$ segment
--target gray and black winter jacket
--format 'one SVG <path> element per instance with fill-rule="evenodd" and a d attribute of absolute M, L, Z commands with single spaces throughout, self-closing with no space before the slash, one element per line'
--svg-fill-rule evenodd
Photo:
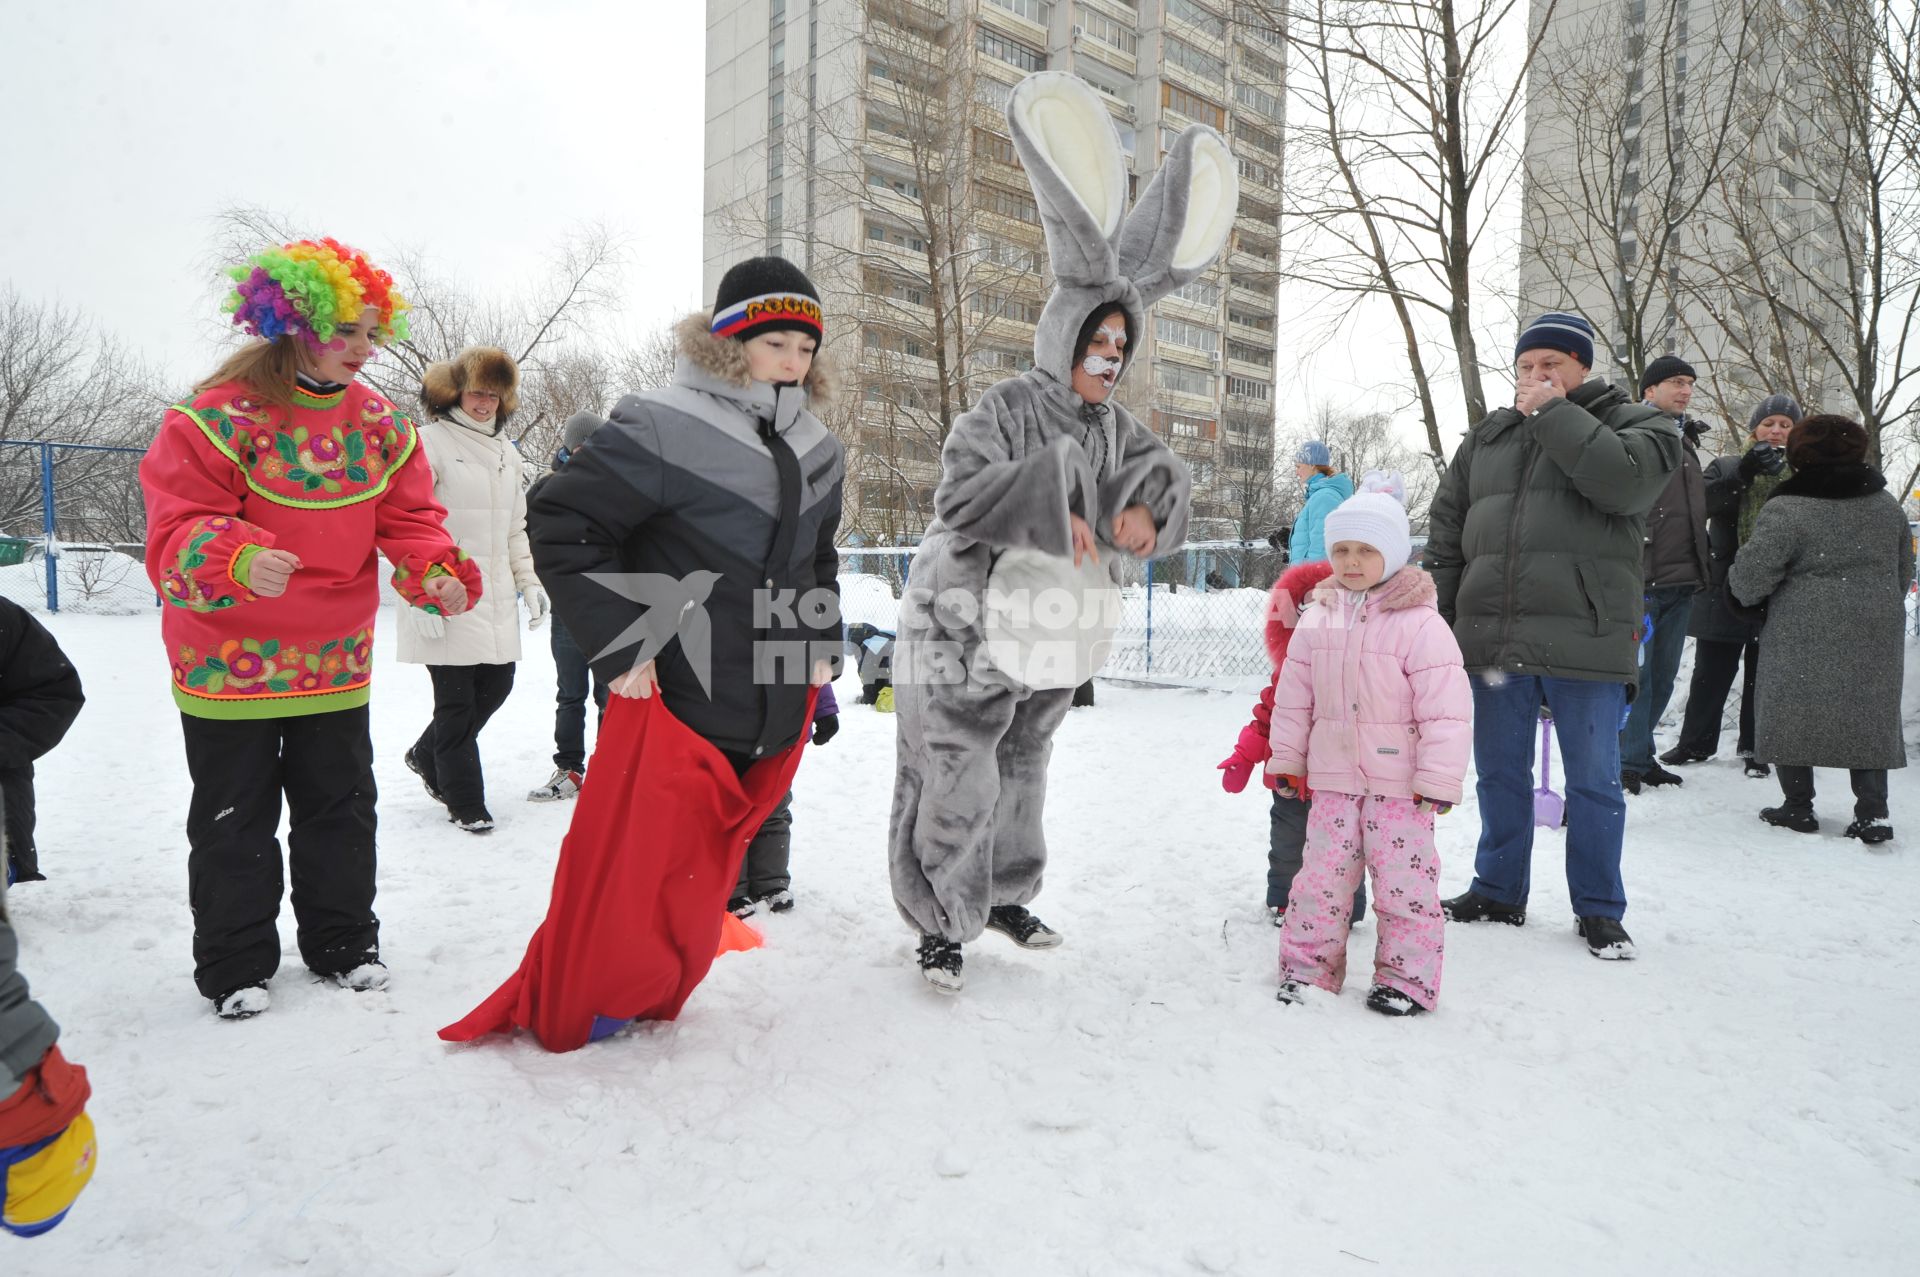
<path fill-rule="evenodd" d="M 1525 416 L 1513 408 L 1496 409 L 1463 438 L 1433 500 L 1425 561 L 1436 582 L 1440 612 L 1453 624 L 1468 669 L 1636 684 L 1635 628 L 1643 614 L 1642 560 L 1646 516 L 1680 462 L 1681 438 L 1673 419 L 1604 382 L 1593 381 Z"/>
<path fill-rule="evenodd" d="M 1643 570 L 1645 589 L 1660 587 L 1691 587 L 1698 592 L 1710 583 L 1706 497 L 1702 466 L 1697 449 L 1698 440 L 1710 429 L 1706 423 L 1689 418 L 1678 422 L 1682 436 L 1680 463 L 1647 516 Z"/>
<path fill-rule="evenodd" d="M 536 569 L 558 616 L 599 675 L 610 680 L 632 669 L 648 636 L 665 641 L 655 660 L 663 701 L 681 722 L 723 750 L 756 758 L 796 742 L 803 727 L 812 657 L 841 654 L 835 539 L 842 511 L 843 459 L 840 444 L 806 407 L 817 378 L 799 388 L 750 381 L 741 344 L 710 336 L 706 316 L 693 316 L 678 326 L 680 357 L 672 385 L 625 397 L 564 468 L 544 478 L 529 498 L 529 533 Z"/>

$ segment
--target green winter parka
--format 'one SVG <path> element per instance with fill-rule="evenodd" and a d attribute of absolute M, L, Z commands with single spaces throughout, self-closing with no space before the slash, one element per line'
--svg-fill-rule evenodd
<path fill-rule="evenodd" d="M 1463 438 L 1432 502 L 1425 561 L 1436 582 L 1440 612 L 1453 625 L 1468 670 L 1626 683 L 1632 692 L 1637 676 L 1636 629 L 1644 613 L 1642 576 L 1645 519 L 1681 461 L 1682 438 L 1672 418 L 1605 382 L 1593 381 L 1545 404 L 1528 418 L 1509 406 L 1492 412 Z"/>

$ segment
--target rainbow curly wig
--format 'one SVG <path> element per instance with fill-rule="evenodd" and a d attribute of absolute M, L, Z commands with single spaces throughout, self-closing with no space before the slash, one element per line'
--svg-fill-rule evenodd
<path fill-rule="evenodd" d="M 331 343 L 338 324 L 355 322 L 364 308 L 373 306 L 380 316 L 374 338 L 379 344 L 408 337 L 407 302 L 394 288 L 391 275 L 373 266 L 363 253 L 329 238 L 296 241 L 258 253 L 243 265 L 228 270 L 236 285 L 223 308 L 233 314 L 233 322 L 253 335 L 270 341 L 291 332 L 316 347 Z"/>

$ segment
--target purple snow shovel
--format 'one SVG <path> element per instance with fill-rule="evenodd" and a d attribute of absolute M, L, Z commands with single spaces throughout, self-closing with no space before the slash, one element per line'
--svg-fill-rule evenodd
<path fill-rule="evenodd" d="M 1556 830 L 1562 826 L 1564 817 L 1564 802 L 1561 796 L 1552 789 L 1550 784 L 1551 772 L 1552 719 L 1543 715 L 1541 731 L 1541 771 L 1540 786 L 1533 793 L 1535 825 Z"/>

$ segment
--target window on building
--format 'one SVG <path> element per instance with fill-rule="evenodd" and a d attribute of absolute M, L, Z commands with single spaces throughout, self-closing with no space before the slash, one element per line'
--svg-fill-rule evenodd
<path fill-rule="evenodd" d="M 1217 354 L 1220 349 L 1220 335 L 1217 330 L 1182 320 L 1164 316 L 1156 316 L 1156 336 L 1159 341 Z"/>
<path fill-rule="evenodd" d="M 1235 137 L 1248 142 L 1271 154 L 1277 155 L 1281 153 L 1279 140 L 1277 135 L 1252 123 L 1244 116 L 1236 117 L 1233 133 Z"/>
<path fill-rule="evenodd" d="M 770 46 L 769 59 L 769 67 L 777 69 L 784 65 L 784 54 L 785 42 L 783 36 L 778 36 Z"/>
<path fill-rule="evenodd" d="M 1030 324 L 1037 323 L 1040 317 L 1041 303 L 982 288 L 969 297 L 969 310 L 976 315 L 992 318 L 1004 318 Z"/>
<path fill-rule="evenodd" d="M 1249 311 L 1238 307 L 1230 306 L 1228 312 L 1229 321 L 1264 332 L 1275 332 L 1276 319 L 1274 315 Z"/>
<path fill-rule="evenodd" d="M 1263 401 L 1271 400 L 1272 386 L 1267 382 L 1249 378 L 1230 375 L 1227 379 L 1227 392 L 1228 396 Z"/>
<path fill-rule="evenodd" d="M 1083 6 L 1076 17 L 1086 36 L 1130 55 L 1137 51 L 1137 35 L 1131 27 L 1098 11 Z"/>
<path fill-rule="evenodd" d="M 988 76 L 980 76 L 975 79 L 975 96 L 977 100 L 998 112 L 1005 112 L 1010 100 L 1011 87 Z"/>
<path fill-rule="evenodd" d="M 1160 388 L 1178 393 L 1211 398 L 1215 392 L 1217 380 L 1211 373 L 1177 364 L 1166 362 L 1159 362 L 1154 365 L 1154 383 Z"/>
<path fill-rule="evenodd" d="M 1043 26 L 1050 25 L 1052 6 L 1051 0 L 986 0 L 989 4 Z"/>
<path fill-rule="evenodd" d="M 1206 53 L 1185 41 L 1170 35 L 1163 39 L 1163 55 L 1166 60 L 1205 78 L 1216 80 L 1224 80 L 1226 72 L 1226 65 L 1223 59 Z"/>
<path fill-rule="evenodd" d="M 1165 9 L 1167 16 L 1185 21 L 1199 28 L 1215 38 L 1224 38 L 1226 30 L 1226 21 L 1221 15 L 1201 6 L 1193 0 L 1165 0 Z"/>
<path fill-rule="evenodd" d="M 1156 410 L 1152 414 L 1153 429 L 1164 437 L 1175 440 L 1213 440 L 1217 434 L 1217 420 L 1202 418 Z"/>
<path fill-rule="evenodd" d="M 1269 87 L 1276 87 L 1284 84 L 1284 74 L 1278 63 L 1258 53 L 1243 47 L 1240 54 L 1244 69 L 1244 77 Z"/>
<path fill-rule="evenodd" d="M 769 128 L 775 128 L 781 126 L 784 122 L 784 90 L 776 90 L 769 95 Z"/>
<path fill-rule="evenodd" d="M 977 207 L 1011 219 L 1037 224 L 1039 220 L 1036 205 L 1030 195 L 987 183 L 981 183 L 976 186 L 975 203 Z"/>
<path fill-rule="evenodd" d="M 1244 4 L 1235 4 L 1235 22 L 1241 33 L 1249 39 L 1277 48 L 1283 47 L 1284 38 L 1279 28 L 1271 24 L 1272 8 Z"/>
<path fill-rule="evenodd" d="M 1170 297 L 1176 298 L 1203 306 L 1213 307 L 1219 305 L 1221 290 L 1219 286 L 1203 278 L 1194 280 L 1170 293 Z"/>
<path fill-rule="evenodd" d="M 905 230 L 870 221 L 867 225 L 867 237 L 870 242 L 882 243 L 914 252 L 925 252 L 925 243 L 923 239 Z"/>
<path fill-rule="evenodd" d="M 1163 106 L 1180 112 L 1196 122 L 1207 124 L 1217 129 L 1225 129 L 1225 109 L 1164 81 L 1163 82 Z"/>
<path fill-rule="evenodd" d="M 867 184 L 872 187 L 891 191 L 917 202 L 921 197 L 921 189 L 915 180 L 890 174 L 870 167 L 867 171 Z"/>
<path fill-rule="evenodd" d="M 1043 51 L 1037 50 L 985 28 L 980 28 L 977 33 L 977 47 L 981 52 L 1028 72 L 1043 70 L 1047 67 L 1047 56 Z"/>
<path fill-rule="evenodd" d="M 1019 163 L 1016 151 L 1010 138 L 985 130 L 975 128 L 974 133 L 974 145 L 976 154 L 984 158 L 1010 166 L 1018 167 Z"/>
<path fill-rule="evenodd" d="M 1251 84 L 1243 82 L 1235 86 L 1234 94 L 1236 102 L 1253 111 L 1264 119 L 1277 120 L 1281 118 L 1283 109 L 1280 101 L 1277 96 Z"/>
<path fill-rule="evenodd" d="M 1228 341 L 1228 357 L 1234 360 L 1270 369 L 1273 365 L 1273 351 L 1236 341 Z"/>

